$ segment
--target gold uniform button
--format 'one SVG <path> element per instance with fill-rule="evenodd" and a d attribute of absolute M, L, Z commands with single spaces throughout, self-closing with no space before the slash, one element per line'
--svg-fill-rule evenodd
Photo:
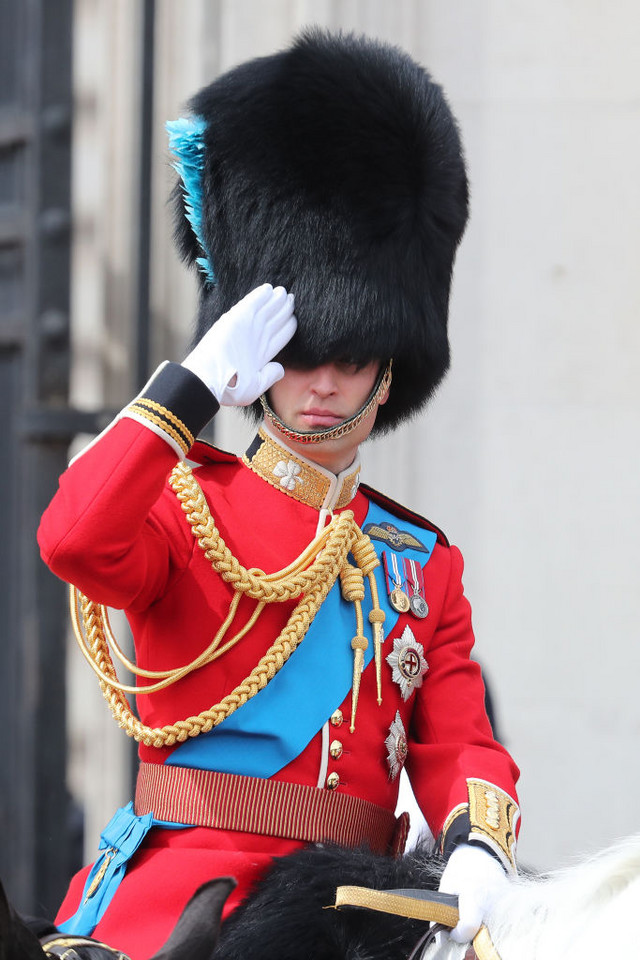
<path fill-rule="evenodd" d="M 331 716 L 330 721 L 333 726 L 338 727 L 343 723 L 343 714 L 341 710 L 337 708 Z"/>
<path fill-rule="evenodd" d="M 329 750 L 331 757 L 335 760 L 339 759 L 342 755 L 343 751 L 343 746 L 341 742 L 337 740 L 331 742 Z"/>
<path fill-rule="evenodd" d="M 339 784 L 339 774 L 334 771 L 327 777 L 326 786 L 327 789 L 332 790 L 336 789 Z"/>

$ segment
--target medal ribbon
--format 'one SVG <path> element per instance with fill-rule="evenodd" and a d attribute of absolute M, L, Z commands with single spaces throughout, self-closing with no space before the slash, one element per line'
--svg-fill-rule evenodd
<path fill-rule="evenodd" d="M 424 599 L 424 583 L 422 567 L 412 558 L 403 558 L 404 569 L 407 583 L 412 595 L 418 595 Z"/>
<path fill-rule="evenodd" d="M 398 563 L 398 558 L 395 552 L 383 550 L 382 552 L 388 592 L 390 596 L 394 589 L 403 589 L 404 583 L 404 579 L 403 574 L 400 570 Z"/>

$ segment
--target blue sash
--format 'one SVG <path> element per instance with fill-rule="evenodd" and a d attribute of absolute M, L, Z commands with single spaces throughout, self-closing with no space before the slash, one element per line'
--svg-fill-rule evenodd
<path fill-rule="evenodd" d="M 351 640 L 355 633 L 355 608 L 341 597 L 340 584 L 336 582 L 316 615 L 303 640 L 290 658 L 266 686 L 236 711 L 209 732 L 187 741 L 175 749 L 167 760 L 168 764 L 264 778 L 271 777 L 298 756 L 321 729 L 330 715 L 344 700 L 351 689 L 353 673 L 353 655 Z M 414 559 L 422 565 L 429 560 L 437 535 L 402 519 L 400 528 L 416 539 L 425 549 L 418 550 L 403 546 L 402 556 Z M 395 627 L 399 614 L 390 606 L 383 569 L 381 565 L 375 572 L 380 604 L 386 615 L 384 630 L 385 636 Z M 371 502 L 362 528 L 398 522 L 396 518 L 376 503 Z M 372 603 L 367 583 L 362 605 L 366 631 Z M 379 559 L 390 542 L 371 538 Z M 369 643 L 365 656 L 365 669 L 373 657 L 373 643 Z"/>
<path fill-rule="evenodd" d="M 175 765 L 266 778 L 276 773 L 298 756 L 321 729 L 331 714 L 345 699 L 352 685 L 353 661 L 351 639 L 355 632 L 355 611 L 352 604 L 343 600 L 338 581 L 330 591 L 299 646 L 267 686 L 211 731 L 186 742 L 174 750 L 166 762 Z M 100 854 L 87 877 L 79 908 L 71 918 L 59 926 L 62 933 L 89 937 L 108 907 L 125 873 L 128 861 L 153 825 L 179 829 L 190 825 L 156 820 L 151 813 L 139 818 L 131 804 L 116 813 L 101 835 Z M 425 565 L 436 541 L 436 534 L 402 519 L 400 529 L 416 539 L 423 549 L 402 545 L 402 555 Z M 363 526 L 369 533 L 378 557 L 391 546 L 388 540 L 376 539 L 375 527 L 395 526 L 398 520 L 377 504 L 371 502 Z M 380 605 L 385 614 L 384 633 L 388 636 L 397 622 L 398 614 L 390 605 L 381 565 L 375 572 Z M 371 599 L 367 585 L 362 606 L 365 625 L 371 608 Z M 372 641 L 365 652 L 365 668 L 374 659 Z M 282 724 L 282 717 L 291 718 Z"/>

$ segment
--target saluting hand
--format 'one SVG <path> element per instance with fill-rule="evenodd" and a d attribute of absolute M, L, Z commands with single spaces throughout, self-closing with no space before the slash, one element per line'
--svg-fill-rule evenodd
<path fill-rule="evenodd" d="M 249 293 L 218 320 L 202 338 L 182 364 L 201 379 L 211 391 L 221 405 L 236 406 L 248 406 L 285 375 L 282 364 L 272 361 L 296 332 L 297 323 L 294 313 L 294 296 L 281 287 L 264 284 Z"/>

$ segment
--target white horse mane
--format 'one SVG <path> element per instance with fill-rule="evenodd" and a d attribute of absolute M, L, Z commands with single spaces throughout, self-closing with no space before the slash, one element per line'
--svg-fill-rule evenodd
<path fill-rule="evenodd" d="M 603 957 L 620 958 L 632 957 L 637 949 L 637 937 L 632 938 L 629 932 L 640 911 L 640 834 L 618 843 L 586 860 L 537 878 L 523 876 L 514 879 L 506 896 L 487 920 L 487 926 L 494 944 L 502 960 L 599 960 Z M 440 960 L 459 960 L 466 951 L 450 941 L 434 955 Z"/>

